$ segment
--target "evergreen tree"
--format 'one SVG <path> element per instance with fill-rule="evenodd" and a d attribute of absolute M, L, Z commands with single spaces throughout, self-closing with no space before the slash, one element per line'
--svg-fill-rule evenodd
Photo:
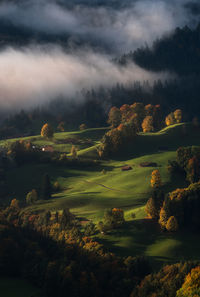
<path fill-rule="evenodd" d="M 41 195 L 42 199 L 46 200 L 51 198 L 52 189 L 50 180 L 48 174 L 45 174 L 43 177 L 42 185 L 41 190 Z"/>

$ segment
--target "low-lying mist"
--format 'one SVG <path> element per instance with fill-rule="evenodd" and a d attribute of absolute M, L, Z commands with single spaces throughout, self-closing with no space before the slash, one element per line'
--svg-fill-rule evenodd
<path fill-rule="evenodd" d="M 134 81 L 142 81 L 147 80 L 151 82 L 155 80 L 168 78 L 169 74 L 159 73 L 155 74 L 144 70 L 132 63 L 124 67 L 115 64 L 112 59 L 117 56 L 134 49 L 147 43 L 151 44 L 155 39 L 165 34 L 170 34 L 176 26 L 195 23 L 197 16 L 193 16 L 188 10 L 184 8 L 185 0 L 168 1 L 162 0 L 150 0 L 134 1 L 127 6 L 119 9 L 108 7 L 94 7 L 87 5 L 76 5 L 70 8 L 57 4 L 52 1 L 36 1 L 8 2 L 1 2 L 0 7 L 0 20 L 6 24 L 28 29 L 36 35 L 40 32 L 51 35 L 70 36 L 68 45 L 63 49 L 57 44 L 42 46 L 30 44 L 23 48 L 11 47 L 4 48 L 0 53 L 0 109 L 13 109 L 27 108 L 44 103 L 60 96 L 67 99 L 81 100 L 80 90 L 105 86 L 111 86 L 117 83 L 129 84 Z M 71 44 L 78 38 L 82 40 L 81 47 L 72 50 Z M 91 41 L 95 41 L 96 46 L 92 48 Z"/>
<path fill-rule="evenodd" d="M 43 104 L 47 101 L 60 97 L 68 99 L 73 97 L 76 100 L 81 100 L 81 90 L 93 88 L 101 86 L 107 86 L 109 87 L 118 83 L 128 84 L 134 81 L 147 81 L 152 82 L 158 79 L 166 79 L 169 75 L 163 73 L 155 74 L 144 70 L 132 63 L 126 67 L 122 67 L 112 62 L 111 57 L 99 53 L 95 53 L 89 49 L 81 50 L 73 54 L 64 52 L 61 48 L 57 47 L 31 47 L 20 50 L 9 48 L 0 53 L 0 106 L 5 109 L 14 108 L 18 109 L 31 107 L 39 104 Z"/>

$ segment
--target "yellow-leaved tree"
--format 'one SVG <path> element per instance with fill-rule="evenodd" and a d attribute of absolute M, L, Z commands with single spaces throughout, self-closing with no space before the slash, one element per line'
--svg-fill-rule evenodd
<path fill-rule="evenodd" d="M 161 179 L 160 173 L 159 170 L 154 170 L 153 172 L 152 170 L 151 179 L 151 184 L 152 188 L 157 188 L 161 187 L 162 184 Z"/>
<path fill-rule="evenodd" d="M 198 267 L 193 268 L 190 273 L 186 276 L 185 281 L 180 289 L 177 291 L 176 296 L 177 297 L 199 297 L 200 295 L 200 266 L 196 266 Z"/>
<path fill-rule="evenodd" d="M 170 216 L 166 224 L 166 229 L 171 232 L 174 232 L 178 230 L 178 224 L 177 220 L 174 216 Z"/>
<path fill-rule="evenodd" d="M 53 130 L 52 126 L 50 124 L 46 123 L 47 124 L 44 124 L 41 130 L 41 136 L 46 138 L 49 139 L 53 138 L 54 131 Z"/>
<path fill-rule="evenodd" d="M 146 116 L 143 121 L 142 124 L 142 126 L 143 132 L 147 133 L 145 132 L 152 132 L 154 130 L 153 123 L 153 117 L 151 116 Z"/>
<path fill-rule="evenodd" d="M 178 109 L 174 111 L 174 117 L 176 121 L 176 123 L 181 123 L 182 121 L 182 111 L 179 109 Z"/>

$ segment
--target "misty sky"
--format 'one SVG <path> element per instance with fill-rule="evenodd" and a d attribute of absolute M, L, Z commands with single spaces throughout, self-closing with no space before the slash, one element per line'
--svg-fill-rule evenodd
<path fill-rule="evenodd" d="M 13 48 L 9 46 L 0 52 L 0 107 L 28 107 L 57 97 L 61 95 L 67 98 L 75 94 L 83 88 L 97 87 L 101 85 L 110 86 L 118 82 L 126 84 L 136 80 L 150 80 L 166 78 L 168 74 L 153 74 L 143 70 L 132 64 L 123 69 L 111 62 L 112 58 L 146 44 L 151 44 L 157 38 L 172 32 L 177 26 L 194 25 L 196 20 L 189 11 L 184 8 L 186 1 L 180 0 L 175 1 L 153 0 L 142 0 L 131 3 L 124 8 L 96 7 L 77 5 L 69 9 L 49 1 L 24 1 L 19 4 L 9 3 L 0 3 L 0 19 L 7 25 L 11 24 L 16 27 L 23 28 L 37 34 L 41 32 L 45 34 L 66 37 L 68 48 L 62 49 L 58 44 L 38 45 L 34 42 L 22 48 Z M 79 41 L 80 47 L 72 48 L 73 43 Z"/>

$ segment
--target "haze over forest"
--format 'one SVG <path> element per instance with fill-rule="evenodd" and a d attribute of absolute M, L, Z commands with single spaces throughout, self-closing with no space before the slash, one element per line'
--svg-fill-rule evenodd
<path fill-rule="evenodd" d="M 100 1 L 96 2 L 78 1 L 74 2 L 62 1 L 1 1 L 0 8 L 0 36 L 2 36 L 0 58 L 0 100 L 1 110 L 24 109 L 34 106 L 42 105 L 47 101 L 58 98 L 62 98 L 73 101 L 82 100 L 81 91 L 85 89 L 89 90 L 100 86 L 111 87 L 119 83 L 128 85 L 135 81 L 147 81 L 151 83 L 159 79 L 163 80 L 175 78 L 175 74 L 164 71 L 156 73 L 142 69 L 132 61 L 122 67 L 113 60 L 124 54 L 146 45 L 151 46 L 156 39 L 172 34 L 176 27 L 188 26 L 194 29 L 198 22 L 198 13 L 194 13 L 194 1 L 191 7 L 186 0 L 169 1 L 159 0 L 143 0 L 141 1 L 129 1 L 122 3 L 118 1 Z"/>

